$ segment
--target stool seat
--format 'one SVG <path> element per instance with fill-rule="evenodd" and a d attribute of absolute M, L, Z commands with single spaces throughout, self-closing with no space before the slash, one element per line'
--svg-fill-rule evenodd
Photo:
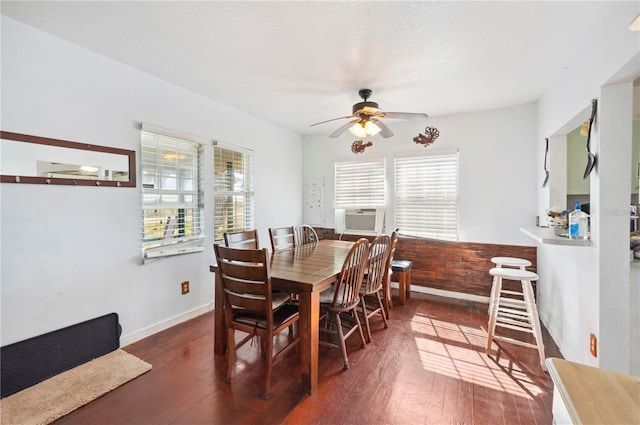
<path fill-rule="evenodd" d="M 403 272 L 405 272 L 411 268 L 412 264 L 412 262 L 408 260 L 392 260 L 392 271 Z"/>
<path fill-rule="evenodd" d="M 490 259 L 493 263 L 499 266 L 517 267 L 522 268 L 531 266 L 532 264 L 530 261 L 525 259 L 512 257 L 494 257 Z"/>
<path fill-rule="evenodd" d="M 536 273 L 529 271 L 520 269 L 500 268 L 492 268 L 489 272 L 492 276 L 496 277 L 500 277 L 504 279 L 517 280 L 521 280 L 536 281 L 540 278 Z"/>

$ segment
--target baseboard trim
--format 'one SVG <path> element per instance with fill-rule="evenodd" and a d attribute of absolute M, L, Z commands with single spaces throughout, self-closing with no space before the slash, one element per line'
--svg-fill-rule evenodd
<path fill-rule="evenodd" d="M 169 328 L 183 322 L 213 310 L 214 306 L 213 301 L 206 304 L 167 319 L 131 333 L 121 336 L 120 341 L 121 347 L 124 347 L 135 342 Z"/>
<path fill-rule="evenodd" d="M 540 321 L 547 330 L 552 339 L 558 347 L 560 352 L 565 360 L 576 362 L 579 362 L 576 357 L 566 345 L 561 337 L 562 333 L 558 328 L 551 326 L 549 321 L 544 313 L 538 307 L 538 313 Z"/>
<path fill-rule="evenodd" d="M 456 299 L 488 304 L 489 302 L 489 297 L 482 296 L 458 292 L 438 289 L 434 288 L 412 285 L 410 288 L 411 291 L 421 293 Z M 398 289 L 398 282 L 391 282 L 391 287 Z"/>

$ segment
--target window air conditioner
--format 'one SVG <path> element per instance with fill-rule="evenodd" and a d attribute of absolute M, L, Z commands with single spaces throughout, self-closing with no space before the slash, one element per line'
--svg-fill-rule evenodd
<path fill-rule="evenodd" d="M 373 208 L 349 208 L 335 209 L 336 233 L 343 234 L 368 235 L 377 235 L 382 234 L 384 225 L 384 207 L 377 207 Z"/>

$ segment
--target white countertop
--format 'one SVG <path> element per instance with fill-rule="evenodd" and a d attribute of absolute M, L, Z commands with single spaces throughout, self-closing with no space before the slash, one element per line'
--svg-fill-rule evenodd
<path fill-rule="evenodd" d="M 554 423 L 563 419 L 570 419 L 573 424 L 638 424 L 640 419 L 640 378 L 580 364 L 557 358 L 547 358 L 546 364 L 554 384 Z M 555 418 L 556 400 L 555 393 L 558 393 L 566 408 L 569 418 Z"/>
<path fill-rule="evenodd" d="M 538 242 L 548 244 L 572 246 L 591 246 L 591 240 L 573 239 L 557 236 L 554 233 L 553 227 L 524 227 L 519 229 L 521 231 Z"/>

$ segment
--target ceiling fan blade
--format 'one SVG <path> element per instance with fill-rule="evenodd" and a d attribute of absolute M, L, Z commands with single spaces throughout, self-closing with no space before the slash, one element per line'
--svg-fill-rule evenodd
<path fill-rule="evenodd" d="M 380 135 L 384 138 L 388 138 L 393 136 L 394 134 L 383 122 L 377 119 L 372 119 L 371 121 L 375 123 L 381 130 L 379 134 Z"/>
<path fill-rule="evenodd" d="M 341 117 L 328 120 L 312 124 L 309 126 L 313 126 L 329 122 L 342 119 L 355 118 L 352 116 L 344 116 L 346 117 Z"/>
<path fill-rule="evenodd" d="M 418 120 L 424 120 L 428 119 L 428 115 L 423 113 L 417 113 L 395 112 L 385 112 L 380 115 L 390 119 Z"/>
<path fill-rule="evenodd" d="M 356 123 L 360 121 L 359 119 L 355 119 L 355 120 L 350 121 L 339 128 L 331 134 L 330 134 L 329 138 L 335 138 L 351 127 L 354 123 Z M 350 118 L 352 117 L 347 117 Z"/>

